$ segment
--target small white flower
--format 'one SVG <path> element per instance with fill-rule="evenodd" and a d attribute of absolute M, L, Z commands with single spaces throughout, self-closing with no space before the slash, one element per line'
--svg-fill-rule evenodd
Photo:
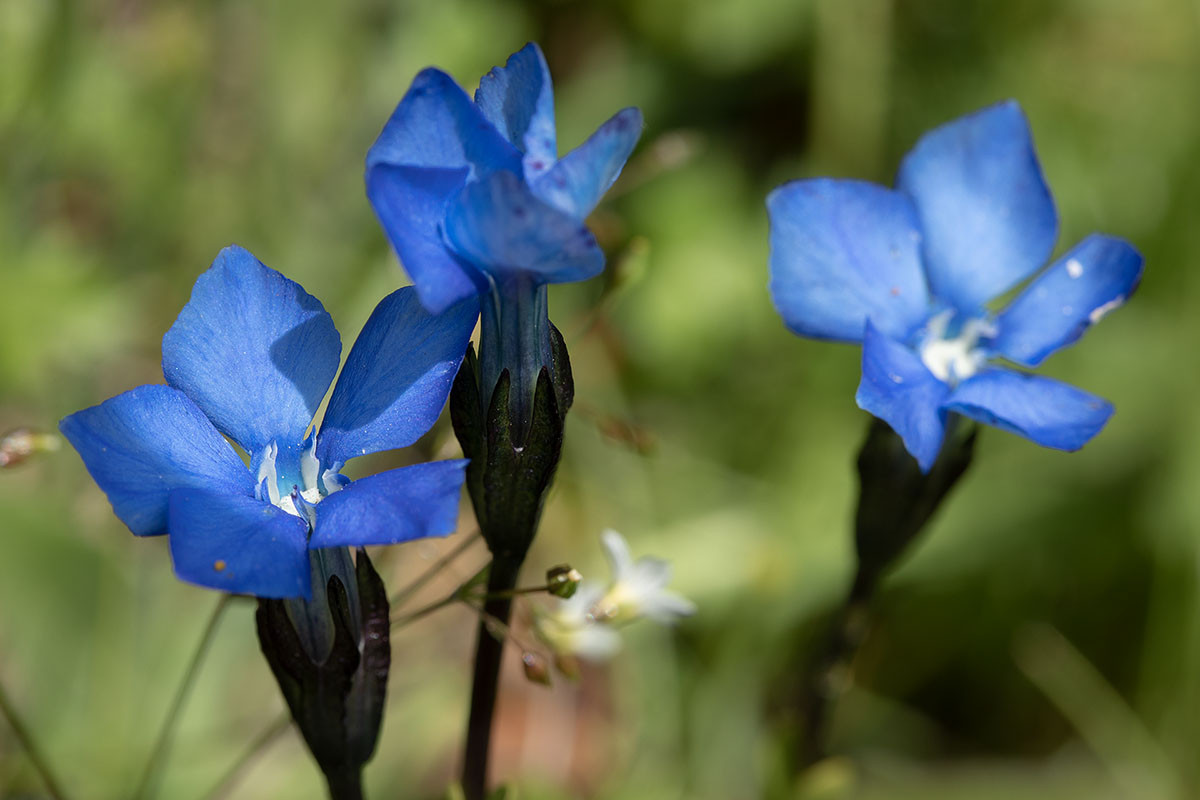
<path fill-rule="evenodd" d="M 571 598 L 558 602 L 553 609 L 548 611 L 539 609 L 534 619 L 534 633 L 558 655 L 572 655 L 591 660 L 605 660 L 620 650 L 621 642 L 618 632 L 594 618 L 592 610 L 604 593 L 602 588 L 583 581 Z"/>
<path fill-rule="evenodd" d="M 634 561 L 625 539 L 615 530 L 609 529 L 602 532 L 602 542 L 613 573 L 614 583 L 597 603 L 593 611 L 595 618 L 616 622 L 628 621 L 644 616 L 661 623 L 673 623 L 677 618 L 694 614 L 696 608 L 688 599 L 666 589 L 671 577 L 671 566 L 666 560 L 645 556 Z"/>
<path fill-rule="evenodd" d="M 667 624 L 695 612 L 695 606 L 685 598 L 665 589 L 671 575 L 670 565 L 665 560 L 649 557 L 634 560 L 623 537 L 612 529 L 602 532 L 602 543 L 613 572 L 613 579 L 607 590 L 588 580 L 581 581 L 575 594 L 549 610 L 537 610 L 534 622 L 534 633 L 559 656 L 575 656 L 590 660 L 606 660 L 618 651 L 622 643 L 615 626 L 644 617 Z"/>

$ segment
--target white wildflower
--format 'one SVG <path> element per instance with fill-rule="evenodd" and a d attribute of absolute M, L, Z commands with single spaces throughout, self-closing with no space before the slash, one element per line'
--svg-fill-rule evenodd
<path fill-rule="evenodd" d="M 592 660 L 603 660 L 612 656 L 620 649 L 621 641 L 615 630 L 599 621 L 592 615 L 592 610 L 605 592 L 602 588 L 583 581 L 573 597 L 558 602 L 551 611 L 539 610 L 534 621 L 534 633 L 558 655 L 573 655 Z"/>
<path fill-rule="evenodd" d="M 561 656 L 575 656 L 592 660 L 601 660 L 612 656 L 620 648 L 620 639 L 614 626 L 644 617 L 668 624 L 696 612 L 694 604 L 666 588 L 671 576 L 671 568 L 668 562 L 658 558 L 644 557 L 634 560 L 623 537 L 614 530 L 602 532 L 602 543 L 613 572 L 613 579 L 607 590 L 588 580 L 581 581 L 574 596 L 557 604 L 553 610 L 538 612 L 534 624 L 535 634 Z"/>
<path fill-rule="evenodd" d="M 615 622 L 629 621 L 644 616 L 661 623 L 673 623 L 677 618 L 694 614 L 695 605 L 681 596 L 666 589 L 671 577 L 671 566 L 666 560 L 650 557 L 643 557 L 634 562 L 626 540 L 616 530 L 608 529 L 602 533 L 602 542 L 613 573 L 613 584 L 597 604 L 594 611 L 596 617 Z"/>

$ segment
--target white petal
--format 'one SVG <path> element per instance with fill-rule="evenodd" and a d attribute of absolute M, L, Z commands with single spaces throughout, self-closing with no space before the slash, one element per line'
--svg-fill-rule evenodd
<path fill-rule="evenodd" d="M 641 595 L 648 595 L 660 591 L 670 582 L 672 571 L 670 564 L 665 560 L 652 557 L 642 557 L 635 563 L 626 581 L 629 586 L 629 591 Z"/>
<path fill-rule="evenodd" d="M 620 650 L 621 644 L 621 638 L 615 630 L 603 624 L 594 623 L 589 625 L 578 632 L 571 643 L 574 655 L 590 660 L 604 660 L 610 658 Z"/>
<path fill-rule="evenodd" d="M 564 620 L 577 620 L 580 624 L 589 619 L 594 606 L 601 600 L 605 593 L 604 588 L 596 583 L 584 580 L 580 582 L 574 595 L 558 603 L 553 615 L 557 618 Z"/>
<path fill-rule="evenodd" d="M 618 582 L 622 581 L 624 577 L 633 568 L 633 559 L 627 543 L 623 537 L 616 531 L 612 529 L 606 529 L 601 534 L 602 544 L 611 566 L 614 578 Z"/>
<path fill-rule="evenodd" d="M 695 604 L 678 594 L 664 590 L 645 600 L 642 609 L 646 617 L 661 623 L 671 624 L 681 617 L 691 616 L 697 610 Z"/>

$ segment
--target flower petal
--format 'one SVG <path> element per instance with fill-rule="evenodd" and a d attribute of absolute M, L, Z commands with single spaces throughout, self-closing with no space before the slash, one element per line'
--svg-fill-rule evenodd
<path fill-rule="evenodd" d="M 595 207 L 617 178 L 639 139 L 644 126 L 641 111 L 636 108 L 626 108 L 604 123 L 589 139 L 566 155 L 536 180 L 530 179 L 532 190 L 539 198 L 580 220 L 584 219 Z"/>
<path fill-rule="evenodd" d="M 576 656 L 593 660 L 601 660 L 611 657 L 621 648 L 621 638 L 609 623 L 595 620 L 592 614 L 593 609 L 602 599 L 605 593 L 601 586 L 585 580 L 579 584 L 576 592 L 571 598 L 558 602 L 548 611 L 539 606 L 535 611 L 533 629 L 536 636 L 551 648 L 554 653 L 565 656 Z"/>
<path fill-rule="evenodd" d="M 494 68 L 482 78 L 475 94 L 475 102 L 487 119 L 523 154 L 524 175 L 529 181 L 551 167 L 557 159 L 557 151 L 552 80 L 544 56 L 537 43 L 530 43 L 508 58 L 504 67 Z"/>
<path fill-rule="evenodd" d="M 308 524 L 305 520 L 268 503 L 251 498 L 200 489 L 177 489 L 170 492 L 169 511 L 170 547 L 176 573 L 181 579 L 202 586 L 229 592 L 268 598 L 311 597 L 311 583 L 307 539 Z"/>
<path fill-rule="evenodd" d="M 660 623 L 672 624 L 682 617 L 690 616 L 696 613 L 697 607 L 692 601 L 674 592 L 664 589 L 644 598 L 641 610 L 646 617 Z"/>
<path fill-rule="evenodd" d="M 887 337 L 868 321 L 864 338 L 862 364 L 863 375 L 856 396 L 856 402 L 862 408 L 887 423 L 904 441 L 906 449 L 914 456 L 923 472 L 929 472 L 941 448 L 945 433 L 945 414 L 940 407 L 950 392 L 949 387 L 930 372 L 913 350 Z"/>
<path fill-rule="evenodd" d="M 337 370 L 341 348 L 340 337 L 323 305 L 294 282 L 262 264 L 247 251 L 237 246 L 223 249 L 211 267 L 197 279 L 191 298 L 163 339 L 163 371 L 169 384 L 187 394 L 220 430 L 253 454 L 272 441 L 289 444 L 302 439 Z"/>
<path fill-rule="evenodd" d="M 635 602 L 637 613 L 662 623 L 673 623 L 677 617 L 690 615 L 696 612 L 696 606 L 689 600 L 665 588 L 671 579 L 672 569 L 668 561 L 654 557 L 644 556 L 635 562 L 631 573 L 624 579 L 624 590 L 637 598 Z"/>
<path fill-rule="evenodd" d="M 773 191 L 767 201 L 770 223 L 770 292 L 775 306 L 792 332 L 805 336 L 846 341 L 862 341 L 865 320 L 869 317 L 880 331 L 893 338 L 904 341 L 926 318 L 929 301 L 918 253 L 920 236 L 913 208 L 906 196 L 883 187 L 860 181 L 819 179 L 791 182 Z"/>
<path fill-rule="evenodd" d="M 1028 286 L 996 319 L 998 334 L 991 344 L 994 351 L 1022 365 L 1037 366 L 1053 352 L 1079 339 L 1089 327 L 1110 311 L 1122 305 L 1141 280 L 1143 260 L 1139 252 L 1122 239 L 1093 234 L 1074 247 Z"/>
<path fill-rule="evenodd" d="M 447 205 L 462 189 L 469 177 L 480 177 L 498 169 L 521 170 L 521 156 L 452 79 L 436 69 L 426 69 L 418 75 L 369 152 L 366 161 L 367 195 L 402 263 L 419 290 L 424 305 L 435 314 L 479 291 L 470 273 L 445 246 L 442 230 Z"/>
<path fill-rule="evenodd" d="M 576 631 L 564 641 L 564 654 L 577 656 L 582 659 L 595 662 L 607 660 L 616 654 L 621 649 L 622 641 L 618 632 L 601 623 L 589 623 Z"/>
<path fill-rule="evenodd" d="M 427 68 L 419 73 L 367 153 L 367 173 L 380 164 L 416 167 L 470 167 L 472 177 L 478 177 L 497 169 L 520 170 L 522 156 L 487 119 L 452 77 L 439 70 Z"/>
<path fill-rule="evenodd" d="M 478 304 L 473 297 L 434 317 L 422 307 L 412 286 L 392 293 L 378 304 L 353 346 L 337 382 L 318 434 L 317 458 L 327 465 L 360 455 L 409 446 L 430 429 L 442 411 L 477 318 Z"/>
<path fill-rule="evenodd" d="M 439 313 L 455 303 L 479 292 L 471 271 L 447 248 L 442 232 L 447 205 L 463 188 L 468 172 L 466 168 L 451 169 L 381 165 L 368 171 L 366 178 L 368 198 L 403 267 L 415 284 L 423 305 L 433 313 Z"/>
<path fill-rule="evenodd" d="M 324 498 L 316 507 L 316 522 L 310 542 L 312 548 L 346 545 L 355 546 L 392 544 L 433 536 L 444 536 L 454 532 L 457 526 L 460 491 L 465 478 L 466 460 L 445 460 L 414 465 L 384 472 L 354 481 L 342 489 Z"/>
<path fill-rule="evenodd" d="M 672 567 L 669 561 L 651 556 L 643 556 L 635 562 L 632 569 L 626 578 L 626 582 L 637 589 L 639 593 L 648 596 L 665 588 L 670 581 L 672 574 Z"/>
<path fill-rule="evenodd" d="M 1007 101 L 955 120 L 924 135 L 902 163 L 896 185 L 914 200 L 924 236 L 924 261 L 932 294 L 972 316 L 986 303 L 1041 267 L 1049 256 L 1056 238 L 1057 214 L 1038 162 L 1028 124 L 1017 102 Z"/>
<path fill-rule="evenodd" d="M 634 562 L 631 552 L 625 539 L 620 533 L 612 529 L 605 529 L 601 534 L 601 542 L 606 557 L 609 563 L 614 582 L 620 582 L 628 577 L 634 567 Z"/>
<path fill-rule="evenodd" d="M 604 256 L 590 231 L 572 216 L 543 202 L 532 194 L 521 178 L 512 172 L 499 171 L 480 181 L 470 182 L 451 206 L 446 220 L 446 234 L 459 254 L 486 272 L 496 276 L 518 272 L 532 273 L 541 282 L 553 283 L 583 280 L 600 273 L 604 266 Z"/>
<path fill-rule="evenodd" d="M 68 416 L 59 423 L 60 430 L 80 454 L 90 474 L 109 499 L 117 516 L 138 536 L 167 533 L 168 491 L 180 487 L 205 487 L 232 494 L 253 495 L 254 482 L 246 467 L 201 411 L 190 399 L 173 387 L 148 384 L 109 399 L 103 403 Z"/>
<path fill-rule="evenodd" d="M 1101 430 L 1113 413 L 1113 406 L 1103 399 L 1067 384 L 1044 377 L 995 368 L 981 372 L 959 385 L 944 404 L 942 408 L 1020 435 L 1040 445 L 1051 448 L 1072 451 L 1080 448 Z"/>

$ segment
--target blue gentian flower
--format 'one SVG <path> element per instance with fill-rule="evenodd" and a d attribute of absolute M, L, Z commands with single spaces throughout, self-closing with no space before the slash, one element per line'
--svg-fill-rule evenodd
<path fill-rule="evenodd" d="M 863 343 L 862 378 L 856 397 L 859 406 L 891 425 L 924 471 L 929 471 L 943 443 L 947 414 L 953 412 L 1013 432 L 1049 448 L 1075 451 L 1098 433 L 1114 411 L 1107 401 L 1064 383 L 999 366 L 996 358 L 1034 368 L 1052 353 L 1076 340 L 1093 324 L 1128 298 L 1141 279 L 1142 257 L 1127 241 L 1091 234 L 1038 275 L 1002 310 L 994 314 L 988 304 L 1039 270 L 1052 252 L 1057 232 L 1057 213 L 1037 160 L 1028 124 L 1019 106 L 1009 100 L 927 132 L 902 162 L 895 190 L 860 181 L 825 179 L 795 181 L 776 189 L 767 200 L 771 224 L 770 289 L 775 306 L 790 329 L 801 336 Z"/>
<path fill-rule="evenodd" d="M 313 419 L 339 367 L 342 341 L 320 301 L 240 247 L 229 247 L 196 282 L 191 298 L 163 339 L 163 369 L 168 385 L 144 385 L 65 418 L 59 425 L 122 520 L 138 537 L 167 533 L 176 573 L 184 580 L 215 589 L 270 598 L 308 598 L 325 591 L 324 578 L 349 564 L 348 546 L 388 544 L 454 532 L 465 460 L 427 463 L 391 470 L 351 482 L 339 472 L 352 457 L 410 445 L 428 430 L 440 414 L 475 323 L 476 302 L 468 299 L 433 317 L 420 305 L 412 288 L 399 289 L 377 306 L 350 352 L 319 425 Z M 237 443 L 250 457 L 249 469 L 222 435 Z"/>
<path fill-rule="evenodd" d="M 525 403 L 543 366 L 550 366 L 550 336 L 546 305 L 546 284 L 584 280 L 602 272 L 605 257 L 583 221 L 617 177 L 640 135 L 643 120 L 637 108 L 625 108 L 606 122 L 581 146 L 558 159 L 551 79 L 542 51 L 532 42 L 482 78 L 473 101 L 447 74 L 432 68 L 418 74 L 367 155 L 366 191 L 379 219 L 427 309 L 435 313 L 469 296 L 481 295 L 481 379 L 488 395 L 502 369 L 508 369 L 519 404 Z"/>

